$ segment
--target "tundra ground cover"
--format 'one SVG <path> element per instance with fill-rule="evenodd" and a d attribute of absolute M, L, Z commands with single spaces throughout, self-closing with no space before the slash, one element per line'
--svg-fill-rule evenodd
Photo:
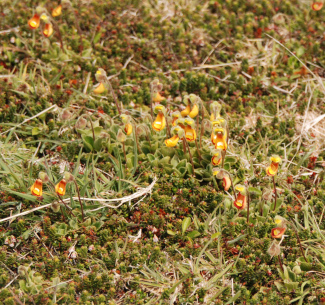
<path fill-rule="evenodd" d="M 325 304 L 324 191 L 324 54 L 325 40 L 322 2 L 303 1 L 78 1 L 46 2 L 5 0 L 0 3 L 0 136 L 0 249 L 0 303 L 8 304 Z"/>

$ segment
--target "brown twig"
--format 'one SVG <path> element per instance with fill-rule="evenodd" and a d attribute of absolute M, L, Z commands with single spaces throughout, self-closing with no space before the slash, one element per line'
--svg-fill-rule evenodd
<path fill-rule="evenodd" d="M 107 83 L 109 87 L 114 100 L 118 111 L 119 113 L 120 116 L 121 114 L 121 110 L 120 108 L 116 97 L 112 86 L 109 80 L 107 78 L 106 83 Z"/>
<path fill-rule="evenodd" d="M 281 255 L 278 255 L 278 259 L 282 272 L 284 271 L 282 263 L 280 256 Z"/>

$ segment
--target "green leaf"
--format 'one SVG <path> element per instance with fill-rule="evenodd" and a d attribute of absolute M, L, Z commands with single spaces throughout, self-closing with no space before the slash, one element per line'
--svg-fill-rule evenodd
<path fill-rule="evenodd" d="M 190 232 L 186 235 L 189 237 L 192 239 L 193 239 L 201 235 L 198 231 L 194 230 Z"/>
<path fill-rule="evenodd" d="M 167 232 L 168 234 L 173 236 L 177 234 L 175 232 L 171 230 L 167 230 Z"/>
<path fill-rule="evenodd" d="M 191 223 L 191 218 L 189 217 L 187 217 L 183 219 L 182 226 L 182 234 L 184 234 L 187 229 L 190 225 Z"/>
<path fill-rule="evenodd" d="M 218 237 L 222 234 L 219 232 L 217 232 L 211 235 L 211 239 L 219 238 Z"/>
<path fill-rule="evenodd" d="M 82 135 L 83 142 L 86 148 L 88 148 L 91 152 L 93 149 L 94 145 L 94 141 L 92 137 L 84 135 Z"/>

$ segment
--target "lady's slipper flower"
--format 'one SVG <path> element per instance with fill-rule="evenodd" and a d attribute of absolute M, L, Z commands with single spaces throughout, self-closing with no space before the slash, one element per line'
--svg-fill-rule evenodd
<path fill-rule="evenodd" d="M 318 11 L 322 9 L 323 5 L 323 2 L 313 2 L 311 6 L 314 11 Z"/>
<path fill-rule="evenodd" d="M 227 150 L 227 137 L 225 129 L 220 127 L 221 128 L 215 128 L 212 134 L 211 135 L 211 140 L 213 144 L 214 144 L 216 149 Z"/>
<path fill-rule="evenodd" d="M 34 15 L 28 22 L 29 27 L 32 29 L 37 29 L 39 27 L 40 23 L 40 16 L 38 14 L 34 14 Z"/>
<path fill-rule="evenodd" d="M 156 106 L 154 111 L 155 111 L 156 114 L 158 111 L 158 114 L 155 120 L 152 124 L 152 128 L 156 131 L 160 132 L 161 131 L 165 128 L 166 124 L 166 120 L 163 112 L 164 110 L 164 106 L 160 105 L 159 105 L 157 106 Z"/>
<path fill-rule="evenodd" d="M 266 170 L 267 175 L 272 177 L 276 175 L 278 170 L 279 165 L 281 162 L 282 161 L 280 157 L 275 155 L 270 158 L 271 164 Z"/>
<path fill-rule="evenodd" d="M 105 92 L 106 89 L 103 83 L 98 83 L 100 84 L 97 84 L 94 88 L 93 92 L 96 94 L 100 94 L 104 92 Z"/>
<path fill-rule="evenodd" d="M 231 186 L 231 178 L 230 180 L 229 176 L 225 176 L 223 179 L 223 184 L 222 184 L 225 191 L 228 191 Z"/>
<path fill-rule="evenodd" d="M 276 217 L 275 215 L 274 221 L 278 228 L 279 227 L 281 228 L 286 226 L 286 224 L 287 220 L 284 218 L 278 215 Z"/>
<path fill-rule="evenodd" d="M 157 92 L 153 94 L 152 102 L 153 101 L 155 103 L 159 103 L 165 99 L 165 98 L 161 96 L 159 92 Z"/>
<path fill-rule="evenodd" d="M 222 155 L 220 150 L 216 150 L 214 153 L 212 158 L 211 161 L 214 166 L 219 166 L 217 165 L 221 164 L 222 160 Z"/>
<path fill-rule="evenodd" d="M 192 109 L 188 115 L 192 118 L 194 118 L 198 115 L 199 111 L 199 109 L 197 105 L 195 103 Z"/>
<path fill-rule="evenodd" d="M 195 129 L 193 129 L 190 125 L 186 125 L 185 128 L 185 136 L 186 140 L 190 142 L 194 142 L 196 138 L 196 133 Z"/>
<path fill-rule="evenodd" d="M 191 107 L 189 103 L 183 111 L 181 111 L 181 115 L 184 117 L 188 116 L 191 111 Z"/>
<path fill-rule="evenodd" d="M 48 38 L 49 37 L 53 34 L 53 27 L 51 23 L 47 23 L 46 22 L 45 27 L 43 31 L 43 35 Z"/>
<path fill-rule="evenodd" d="M 281 238 L 285 231 L 286 231 L 286 227 L 276 227 L 277 228 L 273 228 L 271 231 L 271 236 L 274 238 Z"/>
<path fill-rule="evenodd" d="M 180 112 L 178 111 L 176 111 L 172 113 L 172 119 L 173 117 L 172 122 L 172 126 L 177 126 L 177 119 L 179 118 L 180 114 Z"/>
<path fill-rule="evenodd" d="M 175 135 L 170 138 L 165 140 L 165 145 L 168 147 L 172 147 L 176 146 L 179 140 L 180 139 L 178 135 Z"/>
<path fill-rule="evenodd" d="M 125 126 L 124 130 L 128 136 L 129 135 L 132 133 L 133 128 L 131 123 L 127 123 Z"/>
<path fill-rule="evenodd" d="M 246 192 L 246 188 L 244 186 L 240 185 L 236 185 L 235 189 L 239 192 L 236 199 L 234 203 L 234 205 L 238 210 L 242 210 L 246 207 L 247 203 Z"/>
<path fill-rule="evenodd" d="M 43 196 L 42 195 L 42 187 L 43 183 L 41 179 L 36 179 L 36 180 L 33 185 L 32 185 L 30 189 L 32 194 L 33 195 L 39 197 Z"/>
<path fill-rule="evenodd" d="M 63 196 L 64 196 L 66 191 L 66 187 L 67 181 L 64 179 L 63 179 L 55 186 L 55 190 L 58 195 Z"/>
<path fill-rule="evenodd" d="M 53 17 L 56 17 L 61 15 L 62 11 L 62 5 L 58 5 L 57 7 L 53 9 L 52 14 Z"/>

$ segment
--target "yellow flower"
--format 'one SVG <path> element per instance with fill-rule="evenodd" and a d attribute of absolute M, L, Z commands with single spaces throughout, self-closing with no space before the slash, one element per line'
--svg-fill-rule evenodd
<path fill-rule="evenodd" d="M 281 162 L 282 161 L 280 157 L 275 155 L 270 158 L 271 164 L 266 170 L 267 175 L 272 177 L 276 175 L 278 170 L 279 165 Z"/>
<path fill-rule="evenodd" d="M 154 103 L 160 103 L 163 99 L 164 101 L 164 97 L 161 96 L 159 92 L 153 94 L 153 99 L 152 99 Z"/>
<path fill-rule="evenodd" d="M 53 33 L 53 27 L 51 23 L 47 23 L 46 22 L 45 27 L 43 31 L 43 35 L 46 37 L 50 37 Z"/>
<path fill-rule="evenodd" d="M 184 117 L 188 116 L 191 110 L 190 104 L 188 104 L 186 108 L 182 111 L 181 110 L 181 115 Z"/>
<path fill-rule="evenodd" d="M 247 203 L 246 196 L 241 193 L 240 192 L 237 196 L 236 200 L 234 202 L 234 206 L 239 210 L 243 210 L 246 206 Z"/>
<path fill-rule="evenodd" d="M 166 120 L 164 114 L 160 111 L 157 116 L 155 120 L 152 124 L 152 128 L 156 131 L 160 132 L 161 131 L 165 128 L 166 124 Z M 157 110 L 157 107 L 156 108 Z"/>
<path fill-rule="evenodd" d="M 216 154 L 215 152 L 211 160 L 211 161 L 214 166 L 218 166 L 222 161 L 222 156 L 220 152 L 221 151 L 216 151 Z"/>
<path fill-rule="evenodd" d="M 133 128 L 131 123 L 127 123 L 125 126 L 124 132 L 125 131 L 127 135 L 130 135 L 132 132 Z"/>
<path fill-rule="evenodd" d="M 63 196 L 65 195 L 66 189 L 66 185 L 67 183 L 65 179 L 63 179 L 55 186 L 55 190 L 58 195 Z"/>
<path fill-rule="evenodd" d="M 176 146 L 179 140 L 179 136 L 178 135 L 174 135 L 174 136 L 170 138 L 165 140 L 165 143 L 167 147 L 172 147 Z"/>
<path fill-rule="evenodd" d="M 61 15 L 62 11 L 62 5 L 61 5 L 57 6 L 57 7 L 53 9 L 52 14 L 53 17 L 56 17 Z"/>
<path fill-rule="evenodd" d="M 188 115 L 192 118 L 194 118 L 198 115 L 199 111 L 199 109 L 197 105 L 195 103 L 192 109 Z"/>
<path fill-rule="evenodd" d="M 190 142 L 194 142 L 196 138 L 196 132 L 190 125 L 186 125 L 185 128 L 185 136 L 186 140 Z"/>
<path fill-rule="evenodd" d="M 30 189 L 32 194 L 33 195 L 38 197 L 42 196 L 42 185 L 43 183 L 41 179 L 36 179 L 36 180 L 33 185 L 32 185 Z"/>
<path fill-rule="evenodd" d="M 97 84 L 94 88 L 93 92 L 96 94 L 100 94 L 104 92 L 105 92 L 106 89 L 103 83 L 98 83 L 100 84 Z"/>
<path fill-rule="evenodd" d="M 211 135 L 211 140 L 213 144 L 214 144 L 216 149 L 227 150 L 227 136 L 226 131 L 222 128 L 215 128 L 213 133 Z"/>
<path fill-rule="evenodd" d="M 40 23 L 40 16 L 37 14 L 35 14 L 28 22 L 29 27 L 32 29 L 37 29 L 39 27 Z"/>
<path fill-rule="evenodd" d="M 172 119 L 173 117 L 172 122 L 172 126 L 177 126 L 177 121 L 180 115 L 179 111 L 175 111 L 177 112 L 172 113 Z"/>

